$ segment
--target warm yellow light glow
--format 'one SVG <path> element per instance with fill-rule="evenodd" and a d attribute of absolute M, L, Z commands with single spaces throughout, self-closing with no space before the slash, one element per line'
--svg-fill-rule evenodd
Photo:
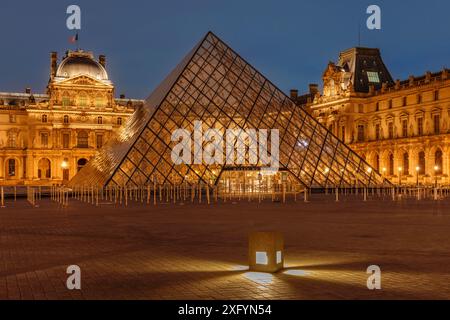
<path fill-rule="evenodd" d="M 329 168 L 325 168 L 325 173 L 327 173 L 331 170 Z"/>
<path fill-rule="evenodd" d="M 61 167 L 64 169 L 68 168 L 68 164 L 67 161 L 63 161 L 61 164 Z"/>
<path fill-rule="evenodd" d="M 384 166 L 382 169 L 383 172 L 386 172 L 387 170 Z"/>
<path fill-rule="evenodd" d="M 436 171 L 440 169 L 439 168 L 436 164 L 436 166 L 434 166 L 434 170 Z"/>
<path fill-rule="evenodd" d="M 420 167 L 418 165 L 416 168 L 417 173 L 420 169 Z"/>
<path fill-rule="evenodd" d="M 398 167 L 398 171 L 401 172 L 402 171 L 402 167 Z"/>
<path fill-rule="evenodd" d="M 373 172 L 372 171 L 372 168 L 368 168 L 367 171 L 369 173 Z"/>

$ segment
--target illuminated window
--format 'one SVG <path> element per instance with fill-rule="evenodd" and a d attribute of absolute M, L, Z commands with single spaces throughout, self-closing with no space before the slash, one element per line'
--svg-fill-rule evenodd
<path fill-rule="evenodd" d="M 390 154 L 389 159 L 389 175 L 394 175 L 394 158 L 393 154 Z"/>
<path fill-rule="evenodd" d="M 40 136 L 41 140 L 41 146 L 45 148 L 49 147 L 48 146 L 48 137 L 49 137 L 48 133 L 44 132 L 42 132 Z"/>
<path fill-rule="evenodd" d="M 67 96 L 63 96 L 62 99 L 62 106 L 70 106 L 70 98 Z"/>
<path fill-rule="evenodd" d="M 79 98 L 79 105 L 83 107 L 87 106 L 87 97 L 83 95 L 82 94 Z"/>
<path fill-rule="evenodd" d="M 8 136 L 8 147 L 11 148 L 16 148 L 16 142 L 17 138 L 15 133 L 9 133 Z"/>
<path fill-rule="evenodd" d="M 419 174 L 423 175 L 424 173 L 425 175 L 425 164 L 426 166 L 425 157 L 425 152 L 421 151 L 418 155 L 419 161 L 418 160 L 419 170 Z"/>
<path fill-rule="evenodd" d="M 96 97 L 95 101 L 96 107 L 102 107 L 104 105 L 102 97 Z"/>
<path fill-rule="evenodd" d="M 423 135 L 423 119 L 422 117 L 417 119 L 418 133 L 419 136 Z"/>
<path fill-rule="evenodd" d="M 8 162 L 8 176 L 10 176 L 11 177 L 16 175 L 16 163 L 15 159 L 9 159 Z"/>
<path fill-rule="evenodd" d="M 440 116 L 437 114 L 433 116 L 434 128 L 434 134 L 440 134 Z"/>
<path fill-rule="evenodd" d="M 364 125 L 358 125 L 357 138 L 358 142 L 363 142 L 364 140 L 365 135 L 364 130 Z"/>
<path fill-rule="evenodd" d="M 78 133 L 77 142 L 78 148 L 88 148 L 88 133 L 85 131 L 81 131 Z"/>
<path fill-rule="evenodd" d="M 436 174 L 442 174 L 443 162 L 443 154 L 441 150 L 439 148 L 435 153 L 435 166 L 437 167 Z"/>
<path fill-rule="evenodd" d="M 371 83 L 380 83 L 380 81 L 379 77 L 378 72 L 368 71 L 367 72 L 368 81 Z"/>
<path fill-rule="evenodd" d="M 388 127 L 388 133 L 389 139 L 393 139 L 394 137 L 394 129 L 393 122 L 389 122 Z"/>
<path fill-rule="evenodd" d="M 402 135 L 403 137 L 407 137 L 408 135 L 408 121 L 406 120 L 402 120 Z"/>
<path fill-rule="evenodd" d="M 404 153 L 403 156 L 403 171 L 405 175 L 409 175 L 409 155 L 408 153 Z"/>
<path fill-rule="evenodd" d="M 62 136 L 63 143 L 63 147 L 64 149 L 68 149 L 69 147 L 70 138 L 70 134 L 68 133 L 64 133 Z"/>
<path fill-rule="evenodd" d="M 96 137 L 96 146 L 97 148 L 101 148 L 103 145 L 103 135 L 99 134 Z"/>

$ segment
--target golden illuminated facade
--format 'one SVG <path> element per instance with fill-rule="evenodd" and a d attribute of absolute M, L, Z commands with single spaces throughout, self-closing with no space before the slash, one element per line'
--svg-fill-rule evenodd
<path fill-rule="evenodd" d="M 142 100 L 126 99 L 122 95 L 120 99 L 114 99 L 115 89 L 107 74 L 105 56 L 100 55 L 97 62 L 91 52 L 78 51 L 69 51 L 58 65 L 56 52 L 51 54 L 50 78 L 46 94 L 33 94 L 29 88 L 23 93 L 8 93 L 0 92 L 0 183 L 4 185 L 44 185 L 64 183 L 73 177 L 93 156 L 98 148 L 102 147 L 133 112 L 138 105 L 142 104 Z"/>
<path fill-rule="evenodd" d="M 309 94 L 298 96 L 296 90 L 291 90 L 291 97 L 309 110 L 311 114 L 323 124 L 336 136 L 344 141 L 373 167 L 395 184 L 411 185 L 422 184 L 428 185 L 437 184 L 449 184 L 450 157 L 450 81 L 448 68 L 435 73 L 428 72 L 420 77 L 410 76 L 408 80 L 394 82 L 382 60 L 378 49 L 362 48 L 353 48 L 341 53 L 337 63 L 330 62 L 323 75 L 323 90 L 320 94 L 317 85 L 311 85 Z"/>

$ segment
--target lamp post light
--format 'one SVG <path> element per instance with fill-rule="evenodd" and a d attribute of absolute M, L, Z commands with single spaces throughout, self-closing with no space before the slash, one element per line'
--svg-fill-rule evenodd
<path fill-rule="evenodd" d="M 399 187 L 401 184 L 401 179 L 402 167 L 400 167 L 402 166 L 398 167 L 399 175 Z"/>
<path fill-rule="evenodd" d="M 434 168 L 435 184 L 436 189 L 437 187 L 437 173 L 439 169 L 439 166 L 435 165 Z"/>
<path fill-rule="evenodd" d="M 416 184 L 418 188 L 419 185 L 419 175 L 420 167 L 418 166 L 416 166 Z"/>
<path fill-rule="evenodd" d="M 67 161 L 62 161 L 61 165 L 62 169 L 67 169 L 68 168 L 68 164 Z"/>

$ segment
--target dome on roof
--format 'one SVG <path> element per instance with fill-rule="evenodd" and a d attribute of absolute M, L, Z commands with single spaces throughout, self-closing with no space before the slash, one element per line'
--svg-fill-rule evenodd
<path fill-rule="evenodd" d="M 108 80 L 108 75 L 105 69 L 99 62 L 95 61 L 92 54 L 86 53 L 82 51 L 76 51 L 74 52 L 69 52 L 65 58 L 61 62 L 58 68 L 56 73 L 56 77 L 63 78 L 70 78 L 81 75 L 85 75 L 93 78 L 99 80 Z"/>

